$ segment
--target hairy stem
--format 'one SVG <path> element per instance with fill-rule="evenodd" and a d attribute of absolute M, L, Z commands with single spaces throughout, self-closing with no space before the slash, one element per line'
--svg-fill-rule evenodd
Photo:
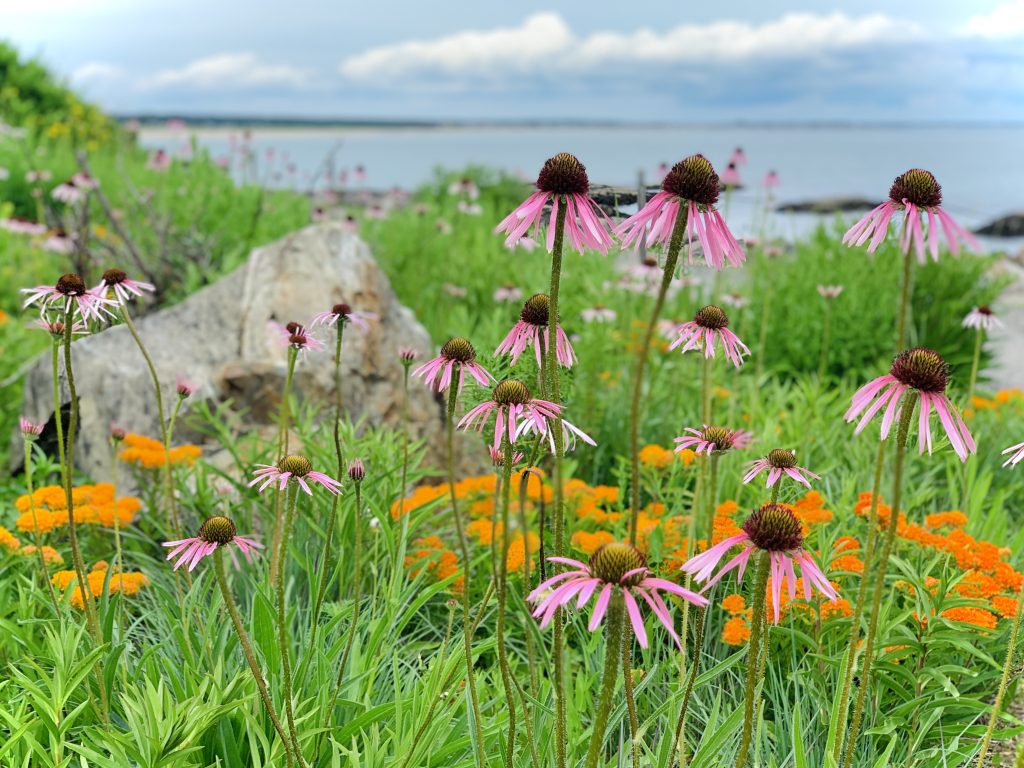
<path fill-rule="evenodd" d="M 289 483 L 285 491 L 285 513 L 277 555 L 277 565 L 275 585 L 277 608 L 277 636 L 282 668 L 282 692 L 290 737 L 295 754 L 301 761 L 302 753 L 297 733 L 292 702 L 292 677 L 285 596 L 284 562 L 287 556 L 289 538 L 296 508 L 299 490 L 297 484 Z"/>
<path fill-rule="evenodd" d="M 502 527 L 502 545 L 498 557 L 498 571 L 497 594 L 498 604 L 497 627 L 497 646 L 499 663 L 508 712 L 508 730 L 505 763 L 506 768 L 512 768 L 514 753 L 516 729 L 516 710 L 512 682 L 513 678 L 508 661 L 506 642 L 506 622 L 508 579 L 507 559 L 510 541 L 510 513 L 509 515 L 513 448 L 507 431 L 503 434 L 502 447 L 503 454 L 501 519 Z M 528 549 L 524 554 L 528 559 Z"/>
<path fill-rule="evenodd" d="M 675 757 L 677 749 L 681 747 L 684 731 L 686 714 L 698 672 L 703 643 L 706 608 L 698 608 L 696 612 L 695 627 L 695 636 L 692 666 L 688 674 L 685 685 L 683 701 L 677 718 L 673 740 L 671 745 L 668 766 L 675 766 Z"/>
<path fill-rule="evenodd" d="M 621 653 L 624 618 L 623 598 L 619 589 L 614 589 L 605 618 L 606 630 L 605 665 L 602 686 L 585 764 L 586 768 L 596 768 L 603 743 L 618 674 L 619 661 Z"/>
<path fill-rule="evenodd" d="M 744 720 L 740 744 L 735 764 L 736 768 L 744 768 L 749 750 L 755 718 L 755 703 L 760 664 L 761 643 L 767 639 L 762 636 L 764 624 L 766 593 L 770 561 L 770 552 L 762 551 L 757 556 L 756 572 L 751 621 L 751 634 L 748 648 L 744 707 Z"/>

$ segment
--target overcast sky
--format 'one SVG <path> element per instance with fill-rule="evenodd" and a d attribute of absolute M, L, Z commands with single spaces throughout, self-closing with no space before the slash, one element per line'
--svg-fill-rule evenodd
<path fill-rule="evenodd" d="M 238 115 L 469 119 L 550 118 L 680 121 L 727 120 L 1024 121 L 1024 0 L 845 0 L 828 5 L 816 0 L 736 0 L 722 4 L 656 0 L 491 3 L 479 0 L 396 1 L 295 0 L 0 0 L 0 34 L 27 54 L 36 55 L 90 98 L 116 112 L 206 113 Z"/>

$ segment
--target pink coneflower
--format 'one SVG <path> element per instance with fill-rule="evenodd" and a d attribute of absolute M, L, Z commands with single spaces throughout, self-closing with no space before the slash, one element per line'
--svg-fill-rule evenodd
<path fill-rule="evenodd" d="M 319 325 L 328 326 L 334 326 L 338 323 L 350 324 L 365 332 L 369 330 L 369 321 L 377 321 L 379 317 L 376 313 L 353 310 L 348 303 L 338 303 L 333 306 L 331 310 L 320 313 L 314 317 L 311 323 L 311 328 Z"/>
<path fill-rule="evenodd" d="M 413 372 L 413 376 L 420 376 L 429 387 L 439 392 L 447 390 L 456 374 L 458 390 L 462 388 L 466 372 L 482 386 L 487 386 L 495 378 L 477 362 L 475 349 L 467 339 L 459 337 L 452 337 L 442 346 L 439 355 L 425 363 Z"/>
<path fill-rule="evenodd" d="M 349 462 L 347 468 L 347 474 L 350 480 L 357 483 L 362 482 L 366 476 L 366 471 L 365 466 L 362 460 L 357 458 Z"/>
<path fill-rule="evenodd" d="M 731 430 L 725 427 L 704 425 L 701 429 L 689 428 L 684 430 L 687 434 L 673 439 L 677 446 L 674 450 L 679 452 L 685 449 L 692 449 L 698 454 L 722 453 L 734 449 L 741 449 L 752 443 L 753 434 L 743 430 Z"/>
<path fill-rule="evenodd" d="M 357 234 L 359 230 L 359 222 L 353 215 L 348 214 L 341 220 L 341 226 L 343 231 L 350 234 Z"/>
<path fill-rule="evenodd" d="M 721 176 L 721 183 L 726 188 L 737 187 L 741 186 L 741 179 L 735 163 L 730 162 Z"/>
<path fill-rule="evenodd" d="M 80 189 L 87 190 L 95 189 L 100 186 L 99 181 L 88 174 L 80 171 L 72 176 L 71 181 L 74 185 Z"/>
<path fill-rule="evenodd" d="M 67 204 L 72 204 L 77 203 L 85 198 L 86 191 L 76 185 L 74 179 L 70 179 L 55 187 L 50 194 L 54 199 Z"/>
<path fill-rule="evenodd" d="M 438 233 L 442 235 L 450 235 L 453 231 L 452 225 L 444 219 L 438 218 L 435 222 L 435 228 Z"/>
<path fill-rule="evenodd" d="M 223 516 L 214 516 L 206 519 L 202 524 L 196 537 L 174 541 L 164 542 L 162 546 L 172 548 L 165 559 L 170 560 L 177 558 L 174 571 L 186 564 L 192 572 L 202 559 L 213 554 L 218 547 L 223 547 L 234 544 L 251 563 L 253 550 L 261 549 L 263 545 L 251 538 L 238 536 L 236 526 L 232 520 Z M 237 568 L 238 562 L 233 550 L 229 550 Z"/>
<path fill-rule="evenodd" d="M 492 445 L 488 445 L 488 450 L 489 456 L 493 466 L 498 467 L 504 466 L 505 455 L 503 451 L 496 448 Z M 524 453 L 513 451 L 511 461 L 512 465 L 516 465 L 524 460 Z"/>
<path fill-rule="evenodd" d="M 742 249 L 729 230 L 723 218 L 714 206 L 719 196 L 719 178 L 712 165 L 703 155 L 697 154 L 686 158 L 675 165 L 662 182 L 662 187 L 641 210 L 617 226 L 614 231 L 620 237 L 623 247 L 638 246 L 646 232 L 646 244 L 669 247 L 680 213 L 686 216 L 686 229 L 690 250 L 689 260 L 692 264 L 692 244 L 695 233 L 702 249 L 707 266 L 722 269 L 726 262 L 737 267 L 746 259 Z"/>
<path fill-rule="evenodd" d="M 52 253 L 66 255 L 75 251 L 76 246 L 74 237 L 70 236 L 62 230 L 56 230 L 50 234 L 42 241 L 41 245 L 42 249 Z"/>
<path fill-rule="evenodd" d="M 463 200 L 459 200 L 456 207 L 459 212 L 468 215 L 481 215 L 484 209 L 478 204 Z"/>
<path fill-rule="evenodd" d="M 367 173 L 365 167 L 360 164 L 355 166 L 354 173 L 354 177 L 356 181 L 361 183 L 367 181 Z"/>
<path fill-rule="evenodd" d="M 658 183 L 661 183 L 669 172 L 670 168 L 667 162 L 662 161 L 657 165 L 655 172 L 655 176 Z"/>
<path fill-rule="evenodd" d="M 747 159 L 744 150 L 740 147 L 736 147 L 730 157 L 729 164 L 736 166 L 747 164 Z"/>
<path fill-rule="evenodd" d="M 512 303 L 518 302 L 522 297 L 522 289 L 517 286 L 509 284 L 500 287 L 495 290 L 492 297 L 494 301 Z"/>
<path fill-rule="evenodd" d="M 908 390 L 915 390 L 920 396 L 920 410 L 918 436 L 919 452 L 932 452 L 932 436 L 929 423 L 931 409 L 935 410 L 954 450 L 963 462 L 969 454 L 976 452 L 976 445 L 962 418 L 945 393 L 949 374 L 948 365 L 936 351 L 923 348 L 914 348 L 900 353 L 894 360 L 888 375 L 876 378 L 857 391 L 845 416 L 847 423 L 861 417 L 854 434 L 860 433 L 877 413 L 885 407 L 881 428 L 881 439 L 886 439 L 902 408 L 903 396 Z"/>
<path fill-rule="evenodd" d="M 283 326 L 273 322 L 269 323 L 271 327 L 277 334 L 278 340 L 283 346 L 294 348 L 299 356 L 305 359 L 310 351 L 322 351 L 325 347 L 324 342 L 311 334 L 302 324 L 292 321 Z"/>
<path fill-rule="evenodd" d="M 805 468 L 797 466 L 796 451 L 785 449 L 773 449 L 764 457 L 751 462 L 748 466 L 748 473 L 742 478 L 745 484 L 751 482 L 756 476 L 764 471 L 768 472 L 766 487 L 772 487 L 785 475 L 809 488 L 811 487 L 808 478 L 821 479 L 818 475 Z"/>
<path fill-rule="evenodd" d="M 915 249 L 919 262 L 926 263 L 926 246 L 933 260 L 938 260 L 939 250 L 940 225 L 950 250 L 955 254 L 959 254 L 959 243 L 960 239 L 976 250 L 981 250 L 977 240 L 941 208 L 942 196 L 941 187 L 931 172 L 920 169 L 911 169 L 895 179 L 891 187 L 888 200 L 876 207 L 847 231 L 842 240 L 843 244 L 859 246 L 870 240 L 867 249 L 869 253 L 874 252 L 887 236 L 889 224 L 897 212 L 903 211 L 905 215 L 904 226 L 900 238 L 900 247 L 903 253 L 909 253 L 911 247 Z M 927 242 L 922 220 L 923 216 L 927 218 Z"/>
<path fill-rule="evenodd" d="M 995 315 L 991 308 L 985 304 L 974 308 L 966 315 L 962 323 L 963 327 L 989 332 L 996 328 L 1000 328 L 1004 325 Z"/>
<path fill-rule="evenodd" d="M 537 191 L 532 194 L 500 223 L 494 231 L 507 233 L 506 246 L 514 245 L 533 228 L 534 238 L 539 238 L 545 208 L 550 202 L 551 208 L 547 229 L 546 246 L 549 252 L 553 250 L 556 222 L 560 205 L 566 205 L 564 233 L 572 247 L 581 253 L 588 247 L 604 254 L 613 241 L 605 226 L 609 221 L 607 217 L 588 195 L 589 181 L 584 165 L 574 156 L 568 153 L 559 153 L 545 162 L 536 181 Z"/>
<path fill-rule="evenodd" d="M 467 177 L 463 177 L 449 185 L 448 190 L 448 194 L 454 196 L 463 195 L 470 200 L 476 200 L 479 196 L 479 189 L 473 180 Z"/>
<path fill-rule="evenodd" d="M 304 456 L 296 454 L 284 456 L 277 465 L 256 464 L 261 468 L 253 472 L 254 479 L 248 483 L 249 488 L 259 484 L 258 492 L 262 492 L 271 485 L 277 484 L 279 490 L 284 490 L 289 480 L 294 480 L 306 494 L 312 495 L 309 483 L 317 483 L 333 494 L 339 493 L 341 489 L 341 484 L 327 475 L 313 470 L 313 466 L 310 460 Z"/>
<path fill-rule="evenodd" d="M 681 649 L 681 641 L 674 629 L 669 610 L 660 592 L 671 593 L 694 605 L 702 607 L 708 605 L 708 599 L 665 579 L 657 578 L 647 566 L 646 556 L 632 545 L 613 541 L 598 548 L 591 557 L 588 564 L 570 558 L 550 557 L 547 561 L 571 566 L 575 569 L 558 574 L 542 583 L 530 593 L 526 600 L 536 604 L 533 617 L 541 619 L 540 627 L 544 628 L 549 624 L 558 608 L 575 599 L 577 608 L 581 608 L 596 594 L 595 605 L 587 628 L 592 632 L 598 628 L 612 600 L 621 595 L 635 635 L 641 647 L 646 649 L 648 641 L 643 618 L 637 598 L 641 598 Z"/>
<path fill-rule="evenodd" d="M 62 276 L 54 286 L 38 286 L 33 288 L 21 289 L 22 293 L 29 294 L 24 303 L 25 307 L 38 303 L 41 313 L 51 309 L 65 310 L 69 305 L 86 321 L 93 319 L 100 321 L 106 316 L 112 316 L 108 308 L 116 303 L 89 291 L 80 275 L 69 273 Z"/>
<path fill-rule="evenodd" d="M 707 582 L 702 591 L 706 591 L 732 570 L 738 569 L 737 580 L 741 580 L 751 555 L 758 551 L 769 553 L 771 568 L 770 586 L 773 599 L 774 623 L 778 624 L 780 616 L 780 599 L 783 586 L 787 586 L 791 601 L 796 597 L 797 581 L 794 564 L 801 567 L 805 600 L 811 600 L 813 587 L 834 603 L 839 596 L 809 552 L 803 548 L 802 524 L 789 508 L 780 504 L 768 503 L 753 512 L 742 525 L 743 532 L 728 538 L 692 558 L 683 565 L 681 571 L 692 575 L 698 583 Z M 736 545 L 745 545 L 743 550 L 712 576 L 721 561 L 730 550 Z"/>
<path fill-rule="evenodd" d="M 48 170 L 33 170 L 26 172 L 25 177 L 26 182 L 32 184 L 48 181 L 52 179 L 52 173 Z"/>
<path fill-rule="evenodd" d="M 765 189 L 769 191 L 776 189 L 780 185 L 780 180 L 777 172 L 773 170 L 769 170 L 764 177 L 762 183 Z"/>
<path fill-rule="evenodd" d="M 419 356 L 419 351 L 414 348 L 406 346 L 398 348 L 399 361 L 405 366 L 411 365 Z"/>
<path fill-rule="evenodd" d="M 141 297 L 144 292 L 155 292 L 155 286 L 151 283 L 129 279 L 125 271 L 118 269 L 108 269 L 103 274 L 100 282 L 92 289 L 93 293 L 105 298 L 109 296 L 109 290 L 113 291 L 119 304 L 127 304 L 133 297 Z"/>
<path fill-rule="evenodd" d="M 176 384 L 175 386 L 177 395 L 184 400 L 188 398 L 199 388 L 196 384 L 187 378 L 179 374 L 176 377 Z"/>
<path fill-rule="evenodd" d="M 47 226 L 29 220 L 18 218 L 5 218 L 0 220 L 0 229 L 8 231 L 12 233 L 34 236 L 39 236 L 47 232 Z"/>
<path fill-rule="evenodd" d="M 824 298 L 829 300 L 837 298 L 844 291 L 844 286 L 840 285 L 817 285 L 817 292 Z"/>
<path fill-rule="evenodd" d="M 1011 466 L 1015 466 L 1023 460 L 1024 460 L 1024 443 L 1020 443 L 1004 450 L 1001 455 L 1006 455 L 1010 454 L 1010 456 L 1003 465 L 1004 467 Z"/>
<path fill-rule="evenodd" d="M 749 299 L 738 293 L 728 293 L 721 296 L 722 302 L 736 309 L 742 309 L 749 305 Z"/>
<path fill-rule="evenodd" d="M 722 309 L 714 305 L 709 305 L 699 309 L 692 321 L 683 324 L 676 329 L 677 337 L 670 345 L 668 349 L 673 350 L 681 345 L 683 354 L 692 349 L 703 349 L 706 358 L 715 357 L 715 342 L 720 344 L 727 359 L 738 368 L 743 364 L 742 355 L 750 355 L 750 351 L 737 336 L 728 329 L 728 317 Z"/>
<path fill-rule="evenodd" d="M 171 159 L 167 152 L 162 148 L 156 150 L 149 155 L 146 166 L 149 170 L 160 172 L 164 172 L 169 169 L 171 163 Z"/>
<path fill-rule="evenodd" d="M 458 427 L 463 430 L 474 429 L 480 432 L 489 421 L 490 414 L 494 413 L 494 433 L 493 448 L 498 449 L 501 445 L 503 436 L 508 435 L 509 442 L 513 443 L 524 434 L 536 434 L 547 438 L 554 451 L 554 442 L 551 421 L 560 422 L 567 449 L 572 449 L 577 438 L 591 445 L 596 445 L 592 438 L 573 425 L 561 418 L 562 407 L 554 403 L 533 398 L 529 388 L 522 382 L 516 379 L 504 379 L 493 388 L 491 399 L 473 408 L 460 420 Z"/>
<path fill-rule="evenodd" d="M 43 430 L 43 424 L 33 422 L 23 416 L 19 417 L 19 429 L 24 439 L 32 441 L 38 438 L 41 434 Z"/>
<path fill-rule="evenodd" d="M 542 367 L 542 360 L 548 349 L 550 337 L 550 325 L 549 298 L 547 294 L 536 294 L 525 302 L 520 314 L 520 318 L 496 349 L 495 355 L 510 355 L 512 364 L 516 363 L 528 346 L 533 345 L 537 365 Z M 566 334 L 555 319 L 556 357 L 559 364 L 570 369 L 576 360 L 575 353 Z"/>
<path fill-rule="evenodd" d="M 580 314 L 583 321 L 589 323 L 598 322 L 602 323 L 609 322 L 614 322 L 617 318 L 617 314 L 614 310 L 599 304 L 582 310 Z"/>
<path fill-rule="evenodd" d="M 311 215 L 311 221 L 316 222 L 323 222 L 326 218 L 326 214 L 323 208 L 317 207 L 312 210 Z"/>
<path fill-rule="evenodd" d="M 461 299 L 466 297 L 469 293 L 465 287 L 449 283 L 443 283 L 441 287 L 444 292 L 450 296 Z"/>
<path fill-rule="evenodd" d="M 65 329 L 64 321 L 58 320 L 51 320 L 44 318 L 39 318 L 33 322 L 36 327 L 46 331 L 52 336 L 56 338 L 63 337 Z M 71 336 L 80 335 L 88 335 L 89 331 L 83 321 L 79 320 L 75 320 L 72 324 Z"/>

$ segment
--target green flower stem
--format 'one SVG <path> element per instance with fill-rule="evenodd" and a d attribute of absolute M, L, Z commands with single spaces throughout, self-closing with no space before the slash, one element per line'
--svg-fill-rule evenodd
<path fill-rule="evenodd" d="M 508 580 L 507 556 L 510 542 L 510 501 L 512 462 L 513 449 L 506 430 L 502 440 L 503 465 L 502 470 L 502 503 L 501 507 L 502 543 L 498 558 L 497 598 L 498 602 L 497 623 L 497 647 L 499 664 L 508 712 L 508 733 L 506 743 L 505 768 L 512 768 L 516 739 L 516 709 L 512 682 L 513 678 L 509 665 L 506 644 L 506 623 Z M 463 594 L 468 594 L 468 584 Z M 524 554 L 528 559 L 528 550 Z"/>
<path fill-rule="evenodd" d="M 1013 666 L 1015 652 L 1019 636 L 1022 619 L 1024 612 L 1024 586 L 1022 586 L 1017 598 L 1017 608 L 1010 632 L 1006 657 L 996 698 L 992 705 L 992 709 L 988 725 L 980 747 L 976 768 L 984 768 L 989 745 L 996 725 L 1005 695 Z M 1020 753 L 1024 756 L 1024 750 Z"/>
<path fill-rule="evenodd" d="M 630 544 L 636 544 L 637 522 L 640 506 L 640 482 L 639 439 L 641 408 L 644 374 L 658 320 L 674 275 L 686 227 L 687 215 L 683 213 L 677 217 L 666 257 L 660 288 L 636 358 L 633 376 L 633 389 L 631 403 L 630 430 L 631 482 L 631 498 L 629 540 Z"/>
<path fill-rule="evenodd" d="M 829 344 L 831 331 L 832 311 L 832 300 L 825 298 L 825 309 L 823 323 L 822 337 L 818 370 L 818 375 L 819 381 L 823 381 L 827 370 L 829 351 Z"/>
<path fill-rule="evenodd" d="M 555 687 L 555 724 L 556 768 L 566 768 L 567 733 L 566 718 L 566 691 L 564 649 L 564 621 L 561 609 L 557 609 L 553 618 L 553 660 Z M 556 556 L 564 556 L 565 544 L 562 474 L 563 438 L 560 417 L 551 429 L 554 444 L 552 477 L 553 493 L 553 544 Z M 562 262 L 564 229 L 567 206 L 566 200 L 562 200 L 557 213 L 553 240 L 549 297 L 549 318 L 558 318 L 559 291 Z M 561 407 L 556 344 L 550 342 L 547 347 L 547 360 L 548 396 L 551 402 Z"/>
<path fill-rule="evenodd" d="M 586 768 L 596 768 L 603 743 L 617 679 L 619 662 L 623 640 L 624 608 L 622 595 L 618 589 L 614 589 L 605 618 L 606 628 L 605 664 L 602 687 L 585 764 Z"/>
<path fill-rule="evenodd" d="M 780 493 L 782 481 L 781 477 L 772 488 L 771 493 L 770 499 L 770 503 L 774 504 L 778 502 L 778 500 Z"/>
<path fill-rule="evenodd" d="M 849 729 L 843 767 L 847 768 L 851 765 L 859 732 L 868 690 L 870 686 L 874 649 L 877 638 L 877 625 L 889 562 L 895 541 L 901 500 L 903 473 L 908 433 L 918 398 L 916 390 L 911 390 L 905 397 L 902 406 L 895 451 L 892 499 L 889 522 L 876 570 L 871 579 L 874 587 L 865 644 L 862 678 L 854 708 L 852 723 Z"/>
<path fill-rule="evenodd" d="M 32 537 L 36 552 L 41 576 L 47 587 L 55 613 L 55 617 L 60 617 L 62 613 L 55 589 L 49 575 L 42 549 L 41 540 L 39 536 L 39 527 L 36 504 L 34 498 L 32 447 L 33 441 L 29 439 L 23 439 L 24 447 L 24 469 L 26 481 L 26 487 L 33 523 Z M 115 526 L 118 518 L 115 514 Z"/>
<path fill-rule="evenodd" d="M 73 371 L 71 347 L 73 322 L 73 303 L 69 299 L 65 307 L 63 322 L 64 326 L 62 343 L 65 372 L 68 383 L 70 410 L 66 440 L 64 435 L 58 373 L 59 345 L 54 341 L 52 365 L 55 417 L 62 482 L 64 489 L 68 520 L 69 539 L 78 588 L 82 596 L 88 630 L 96 647 L 102 646 L 104 641 L 94 602 L 88 588 L 87 574 L 78 539 L 76 522 L 74 518 L 73 481 L 73 453 L 78 417 L 78 403 Z M 94 668 L 99 692 L 101 717 L 105 725 L 109 724 L 109 710 L 101 657 L 97 656 Z"/>
<path fill-rule="evenodd" d="M 901 295 L 897 326 L 897 352 L 901 351 L 905 348 L 910 304 L 910 288 L 912 272 L 912 256 L 909 247 L 904 255 L 901 288 Z"/>
<path fill-rule="evenodd" d="M 221 546 L 214 549 L 214 559 L 216 576 L 227 609 L 244 654 L 254 678 L 262 700 L 270 719 L 282 742 L 288 766 L 293 764 L 292 747 L 270 696 L 265 678 L 259 665 L 250 639 L 245 629 L 236 603 L 229 588 L 226 576 Z"/>
<path fill-rule="evenodd" d="M 710 476 L 709 483 L 705 493 L 706 507 L 705 513 L 707 538 L 708 546 L 711 546 L 714 532 L 714 519 L 717 499 L 718 471 L 718 466 L 720 458 L 720 454 L 716 451 L 711 453 L 708 461 L 710 468 L 709 474 Z"/>
<path fill-rule="evenodd" d="M 983 343 L 983 332 L 980 328 L 976 330 L 976 335 L 969 383 L 969 387 L 967 403 L 970 404 L 973 400 L 979 371 L 980 361 Z"/>
<path fill-rule="evenodd" d="M 533 470 L 527 469 L 520 472 L 518 515 L 524 554 L 521 577 L 523 594 L 529 594 L 531 586 L 531 565 L 529 541 L 529 525 L 526 514 L 528 485 L 531 476 L 535 476 L 538 483 L 542 486 L 542 478 Z M 531 693 L 536 698 L 539 677 L 535 655 L 534 639 L 532 633 L 526 632 L 524 645 L 526 650 Z M 523 700 L 524 720 L 526 727 L 530 728 L 530 710 L 526 703 L 525 698 L 521 696 Z M 538 505 L 543 509 L 543 499 L 541 493 L 538 497 Z M 494 556 L 493 537 L 492 532 L 492 561 Z M 528 739 L 532 747 L 532 738 L 528 732 Z M 525 614 L 529 615 L 529 607 Z M 524 601 L 524 606 L 528 606 Z"/>
<path fill-rule="evenodd" d="M 697 675 L 699 670 L 699 665 L 703 644 L 706 608 L 697 608 L 696 612 L 695 625 L 695 638 L 692 665 L 687 676 L 685 684 L 683 701 L 677 719 L 669 757 L 668 766 L 674 766 L 676 751 L 682 748 L 686 715 Z"/>
<path fill-rule="evenodd" d="M 288 437 L 290 414 L 290 399 L 297 356 L 297 350 L 289 344 L 286 379 L 278 419 L 278 453 L 277 460 L 279 461 L 288 453 Z M 279 490 L 275 495 L 275 522 L 272 536 L 271 551 L 279 556 L 271 560 L 270 577 L 272 581 L 277 581 L 277 567 L 282 558 L 279 552 L 281 546 L 284 511 L 282 494 Z"/>
<path fill-rule="evenodd" d="M 624 688 L 630 727 L 632 764 L 633 768 L 640 768 L 639 731 L 639 723 L 635 698 L 632 670 L 632 637 L 630 632 L 623 632 L 622 655 Z"/>
<path fill-rule="evenodd" d="M 762 551 L 756 555 L 757 561 L 751 621 L 751 634 L 747 654 L 747 666 L 744 711 L 744 721 L 740 745 L 735 764 L 735 768 L 745 768 L 755 719 L 755 701 L 760 665 L 761 642 L 766 642 L 767 638 L 762 636 L 764 625 L 766 593 L 770 562 L 770 552 Z"/>
<path fill-rule="evenodd" d="M 413 738 L 409 749 L 400 767 L 407 768 L 424 736 L 427 729 L 433 719 L 433 714 L 441 698 L 433 696 L 422 721 Z M 441 647 L 436 668 L 443 669 L 447 660 L 454 618 L 454 602 L 449 600 L 449 610 L 446 631 Z M 445 679 L 442 687 L 447 688 L 454 674 Z"/>
<path fill-rule="evenodd" d="M 867 594 L 868 579 L 860 578 L 857 595 L 853 609 L 849 641 L 840 697 L 838 720 L 840 729 L 833 748 L 833 759 L 838 762 L 843 744 L 845 733 L 845 725 L 860 636 L 860 622 Z M 868 518 L 868 530 L 863 557 L 864 567 L 869 569 L 873 560 L 878 526 L 877 513 L 880 495 L 881 478 L 888 441 L 880 441 L 877 452 L 872 489 L 870 510 Z"/>
<path fill-rule="evenodd" d="M 711 425 L 712 415 L 712 379 L 711 358 L 705 356 L 702 362 L 702 368 L 701 403 L 702 407 L 701 416 L 703 425 Z"/>
<path fill-rule="evenodd" d="M 282 668 L 282 693 L 284 701 L 289 733 L 295 755 L 301 760 L 302 752 L 297 733 L 292 702 L 292 675 L 288 637 L 287 615 L 285 599 L 285 561 L 287 554 L 290 533 L 296 509 L 299 490 L 297 484 L 289 483 L 285 491 L 285 513 L 277 555 L 277 564 L 275 585 L 277 608 L 277 636 Z"/>
<path fill-rule="evenodd" d="M 470 610 L 471 564 L 468 545 L 458 506 L 455 475 L 455 446 L 454 442 L 455 414 L 458 397 L 458 379 L 454 377 L 448 392 L 446 416 L 447 438 L 447 467 L 452 509 L 463 564 L 464 584 L 462 592 L 464 653 L 467 673 L 467 684 L 472 712 L 477 762 L 479 768 L 483 768 L 485 764 L 484 745 L 479 699 L 476 683 L 473 656 L 473 639 L 470 618 Z M 505 453 L 505 463 L 510 472 L 512 453 L 507 447 Z M 514 735 L 514 706 L 509 695 L 510 716 Z M 503 624 L 504 616 L 503 605 L 499 611 L 499 624 Z M 499 596 L 504 590 L 499 583 Z M 512 743 L 508 748 L 511 755 Z"/>

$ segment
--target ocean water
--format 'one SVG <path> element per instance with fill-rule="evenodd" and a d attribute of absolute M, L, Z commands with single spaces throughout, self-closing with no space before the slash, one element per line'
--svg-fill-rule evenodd
<path fill-rule="evenodd" d="M 593 183 L 635 187 L 640 173 L 653 185 L 660 162 L 670 164 L 688 154 L 703 152 L 721 173 L 735 147 L 742 147 L 748 162 L 739 169 L 744 186 L 722 202 L 735 229 L 746 235 L 761 231 L 764 194 L 761 183 L 768 170 L 776 170 L 781 183 L 774 193 L 776 203 L 848 195 L 883 200 L 895 175 L 915 166 L 932 170 L 942 185 L 946 210 L 968 227 L 977 227 L 1002 214 L 1024 209 L 1024 127 L 783 127 L 725 126 L 634 127 L 464 127 L 252 129 L 248 143 L 263 166 L 260 178 L 273 185 L 308 189 L 314 176 L 322 183 L 324 170 L 348 171 L 348 186 L 412 188 L 432 178 L 435 168 L 459 169 L 471 164 L 487 165 L 533 179 L 544 159 L 560 151 L 570 151 L 584 161 Z M 230 157 L 243 135 L 237 128 L 200 129 L 194 134 L 197 141 L 216 157 Z M 777 214 L 769 220 L 774 235 L 796 238 L 820 221 L 813 215 Z M 143 129 L 140 139 L 144 146 L 178 152 L 190 134 L 163 128 Z M 986 246 L 1018 250 L 1023 240 L 985 240 Z M 355 167 L 365 168 L 365 180 L 355 181 Z M 267 150 L 273 153 L 273 170 L 267 164 Z"/>

